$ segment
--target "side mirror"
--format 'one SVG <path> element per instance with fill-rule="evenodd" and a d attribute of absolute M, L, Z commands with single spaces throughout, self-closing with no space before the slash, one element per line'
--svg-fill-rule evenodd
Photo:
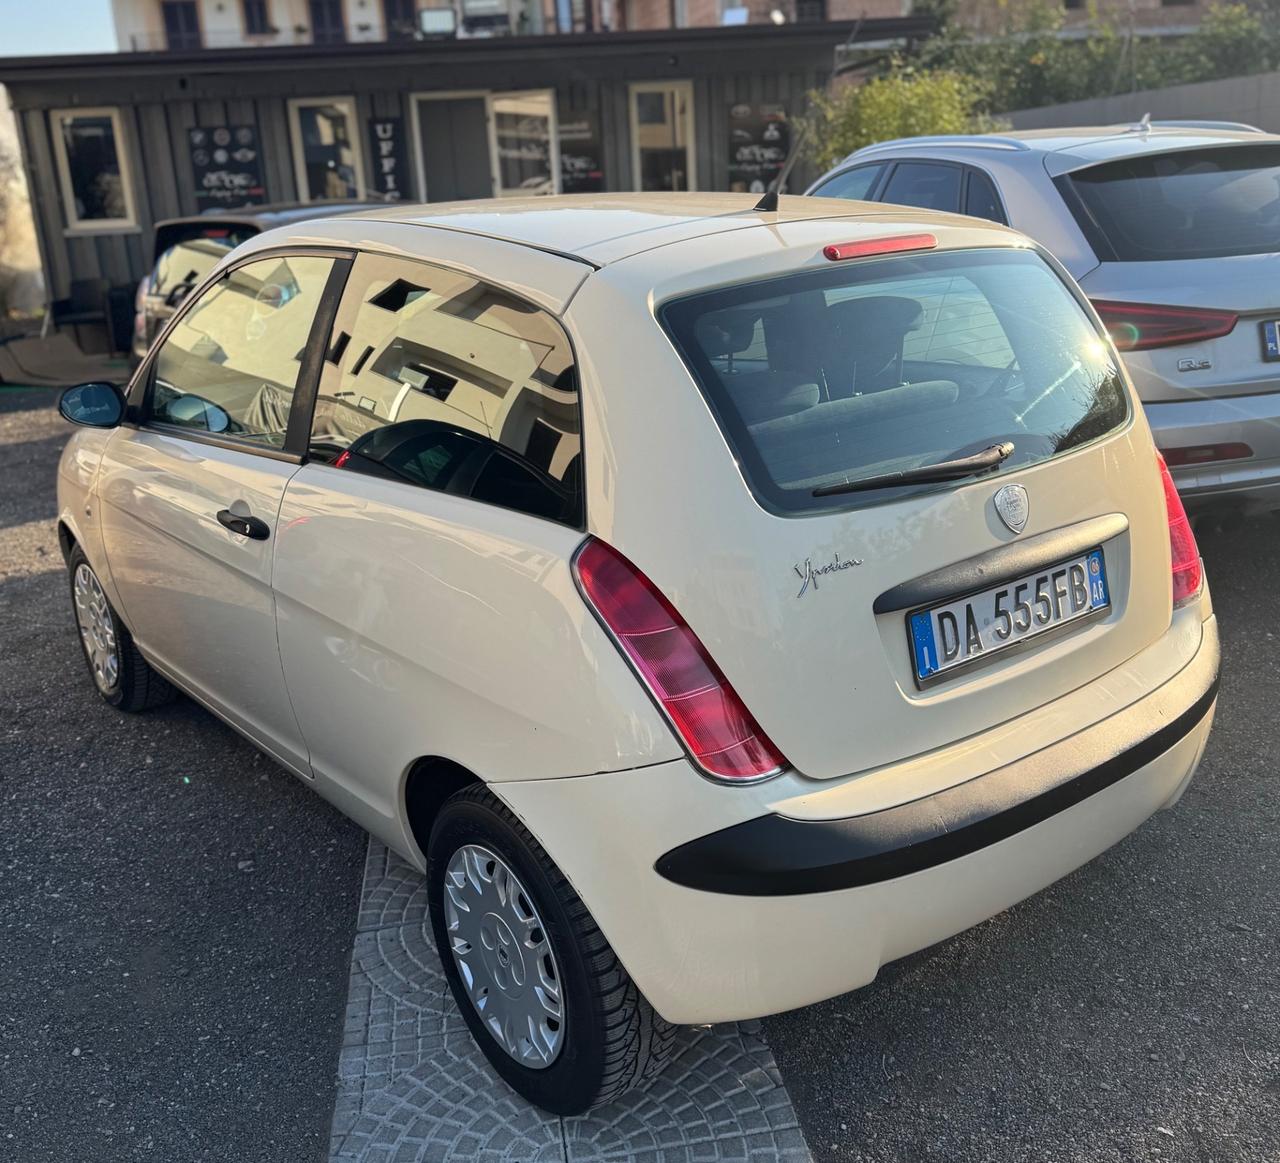
<path fill-rule="evenodd" d="M 58 406 L 60 414 L 69 422 L 90 427 L 108 429 L 118 426 L 125 415 L 126 401 L 120 389 L 113 384 L 105 382 L 89 382 L 66 389 L 61 395 Z"/>

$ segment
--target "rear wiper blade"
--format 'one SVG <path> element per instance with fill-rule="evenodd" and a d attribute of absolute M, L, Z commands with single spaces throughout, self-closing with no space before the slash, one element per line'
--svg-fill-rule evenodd
<path fill-rule="evenodd" d="M 811 492 L 815 498 L 884 488 L 915 483 L 939 482 L 964 478 L 995 468 L 1010 456 L 1015 448 L 1014 443 L 1006 441 L 991 446 L 977 453 L 964 457 L 820 487 Z"/>

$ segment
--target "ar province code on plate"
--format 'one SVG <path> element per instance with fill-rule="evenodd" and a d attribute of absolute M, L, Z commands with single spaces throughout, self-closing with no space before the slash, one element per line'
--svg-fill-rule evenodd
<path fill-rule="evenodd" d="M 982 659 L 1109 606 L 1109 593 L 1103 551 L 1098 547 L 1075 559 L 1067 560 L 975 594 L 911 614 L 908 622 L 917 681 L 934 680 L 955 668 Z"/>

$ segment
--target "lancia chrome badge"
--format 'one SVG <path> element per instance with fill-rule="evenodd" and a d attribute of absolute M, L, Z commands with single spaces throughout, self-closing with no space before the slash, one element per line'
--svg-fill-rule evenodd
<path fill-rule="evenodd" d="M 1015 534 L 1021 533 L 1025 527 L 1029 516 L 1029 501 L 1026 489 L 1018 484 L 1005 484 L 994 495 L 994 507 L 1002 522 Z"/>

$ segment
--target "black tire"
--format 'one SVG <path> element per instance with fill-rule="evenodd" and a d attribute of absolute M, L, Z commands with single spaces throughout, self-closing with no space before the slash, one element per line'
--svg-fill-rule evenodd
<path fill-rule="evenodd" d="M 627 973 L 578 895 L 527 829 L 481 784 L 457 791 L 442 807 L 432 827 L 427 854 L 428 897 L 435 942 L 454 997 L 473 1037 L 497 1073 L 520 1095 L 549 1112 L 569 1116 L 610 1101 L 653 1078 L 669 1058 L 676 1028 L 656 1014 Z M 517 876 L 547 929 L 564 993 L 564 1042 L 552 1064 L 537 1069 L 524 1066 L 507 1052 L 481 1021 L 466 990 L 449 945 L 444 907 L 444 878 L 450 860 L 462 846 L 478 843 L 498 856 Z"/>
<path fill-rule="evenodd" d="M 118 668 L 115 680 L 108 684 L 99 681 L 89 649 L 76 619 L 77 631 L 86 665 L 95 688 L 104 701 L 123 712 L 137 712 L 160 706 L 173 700 L 177 693 L 173 685 L 151 668 L 137 648 L 127 628 L 103 595 L 114 636 Z M 78 570 L 83 566 L 97 580 L 92 567 L 80 547 L 75 545 L 67 558 L 74 618 L 76 618 L 76 580 Z"/>

